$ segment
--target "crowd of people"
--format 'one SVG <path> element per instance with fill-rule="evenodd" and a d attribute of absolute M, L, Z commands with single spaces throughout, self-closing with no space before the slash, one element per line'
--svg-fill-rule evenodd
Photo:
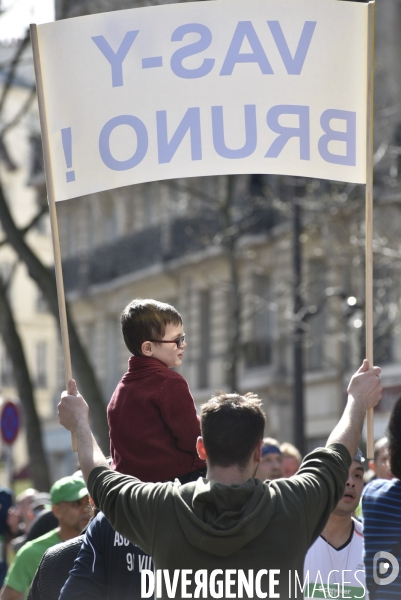
<path fill-rule="evenodd" d="M 389 437 L 376 442 L 374 458 L 365 473 L 365 460 L 358 448 L 366 409 L 374 407 L 381 398 L 380 369 L 364 363 L 350 381 L 345 411 L 324 447 L 316 449 L 303 458 L 293 444 L 263 437 L 266 423 L 259 398 L 253 394 L 216 393 L 202 407 L 199 417 L 186 380 L 173 369 L 182 363 L 186 344 L 181 316 L 172 306 L 152 300 L 134 300 L 123 311 L 121 321 L 124 342 L 133 356 L 108 406 L 111 458 L 108 462 L 96 443 L 89 426 L 88 407 L 72 380 L 59 405 L 59 422 L 76 436 L 81 472 L 55 482 L 47 497 L 28 489 L 8 511 L 8 523 L 17 555 L 8 570 L 0 596 L 0 600 L 22 600 L 29 590 L 29 600 L 122 600 L 153 596 L 157 598 L 222 597 L 312 597 L 367 598 L 379 600 L 401 597 L 401 584 L 394 575 L 401 548 L 401 513 L 397 507 L 401 498 L 401 400 L 396 404 L 389 425 Z M 31 530 L 46 518 L 47 532 L 32 538 Z"/>

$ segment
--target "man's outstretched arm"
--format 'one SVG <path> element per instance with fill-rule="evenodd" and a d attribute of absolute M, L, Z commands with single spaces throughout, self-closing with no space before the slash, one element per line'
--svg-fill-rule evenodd
<path fill-rule="evenodd" d="M 352 458 L 355 454 L 358 446 L 367 409 L 376 406 L 380 400 L 382 395 L 382 390 L 380 378 L 381 369 L 378 367 L 369 368 L 368 360 L 365 360 L 360 368 L 353 376 L 348 387 L 348 398 L 346 407 L 340 420 L 330 435 L 327 444 L 340 443 L 346 447 Z"/>
<path fill-rule="evenodd" d="M 88 417 L 89 409 L 87 404 L 78 391 L 74 380 L 70 380 L 67 392 L 63 392 L 58 408 L 58 413 L 60 424 L 73 433 L 76 439 L 80 466 L 86 483 L 88 482 L 90 472 L 96 467 L 103 466 L 108 467 L 107 461 L 96 441 L 90 429 Z"/>

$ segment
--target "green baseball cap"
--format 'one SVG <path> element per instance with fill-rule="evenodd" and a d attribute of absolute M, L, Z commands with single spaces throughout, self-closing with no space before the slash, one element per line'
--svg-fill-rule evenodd
<path fill-rule="evenodd" d="M 89 494 L 84 481 L 81 477 L 73 476 L 67 476 L 56 481 L 53 485 L 50 490 L 51 503 L 54 505 L 64 501 L 65 502 L 72 502 L 78 500 Z"/>

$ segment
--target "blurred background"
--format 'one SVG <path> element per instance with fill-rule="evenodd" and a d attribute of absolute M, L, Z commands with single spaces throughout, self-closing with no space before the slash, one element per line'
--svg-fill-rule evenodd
<path fill-rule="evenodd" d="M 259 393 L 267 416 L 266 434 L 295 444 L 303 454 L 325 442 L 345 406 L 347 382 L 364 357 L 364 256 L 365 186 L 337 182 L 256 174 L 161 181 L 131 186 L 58 203 L 57 208 L 69 316 L 73 373 L 90 407 L 94 431 L 105 452 L 109 448 L 105 407 L 130 358 L 119 329 L 119 314 L 133 297 L 152 298 L 173 304 L 182 314 L 188 345 L 180 372 L 188 381 L 198 407 L 217 389 Z M 0 484 L 11 485 L 16 493 L 29 486 L 45 491 L 53 481 L 75 471 L 77 457 L 71 450 L 70 434 L 58 425 L 57 404 L 65 383 L 58 329 L 58 314 L 39 122 L 28 24 L 151 4 L 144 1 L 91 0 L 1 0 L 0 9 L 0 402 L 15 402 L 21 423 L 14 444 L 0 443 Z M 375 53 L 374 236 L 375 363 L 383 368 L 384 399 L 375 412 L 375 439 L 384 435 L 391 407 L 401 394 L 401 236 L 401 0 L 377 1 Z"/>

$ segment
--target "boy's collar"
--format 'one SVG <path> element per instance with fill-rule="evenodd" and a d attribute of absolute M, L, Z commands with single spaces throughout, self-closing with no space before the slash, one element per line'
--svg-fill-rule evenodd
<path fill-rule="evenodd" d="M 163 362 L 156 358 L 152 357 L 140 356 L 134 355 L 129 358 L 128 365 L 128 370 L 139 369 L 143 369 L 146 367 L 160 367 L 168 369 L 168 368 Z"/>

